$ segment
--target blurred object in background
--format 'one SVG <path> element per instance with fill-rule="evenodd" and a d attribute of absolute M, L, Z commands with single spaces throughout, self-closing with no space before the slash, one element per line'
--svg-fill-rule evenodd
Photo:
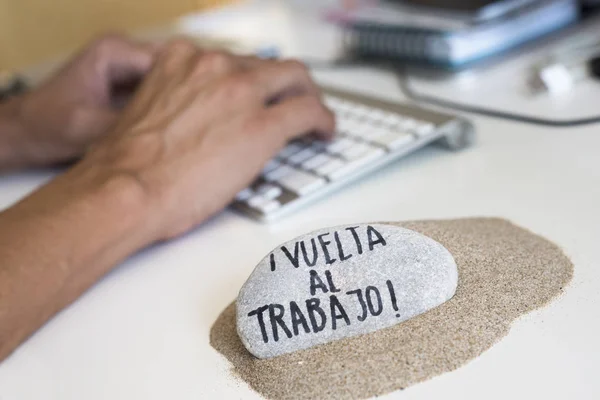
<path fill-rule="evenodd" d="M 481 21 L 501 17 L 512 11 L 517 10 L 524 6 L 540 0 L 460 0 L 456 1 L 438 0 L 391 0 L 398 3 L 400 2 L 426 8 L 432 11 L 437 11 L 441 10 L 459 13 L 468 13 L 472 19 Z"/>
<path fill-rule="evenodd" d="M 582 6 L 582 11 L 584 16 L 593 15 L 598 14 L 600 11 L 600 0 L 581 0 Z"/>
<path fill-rule="evenodd" d="M 232 2 L 232 0 L 127 0 L 109 1 L 87 0 L 0 0 L 0 68 L 9 69 L 18 69 L 75 50 L 94 37 L 105 32 L 130 32 L 163 24 L 176 17 L 192 12 Z"/>
<path fill-rule="evenodd" d="M 360 6 L 371 6 L 377 3 L 379 1 L 377 0 L 341 0 L 342 6 L 343 8 L 348 9 L 353 9 Z"/>
<path fill-rule="evenodd" d="M 21 94 L 27 90 L 27 85 L 24 79 L 16 74 L 12 72 L 3 70 L 0 69 L 0 102 L 4 101 L 13 96 Z"/>
<path fill-rule="evenodd" d="M 596 37 L 587 37 L 571 39 L 567 46 L 560 47 L 554 50 L 542 60 L 533 66 L 531 75 L 529 81 L 530 86 L 534 93 L 547 92 L 554 95 L 564 93 L 570 91 L 574 85 L 588 78 L 592 77 L 596 79 L 600 78 L 600 40 Z M 596 22 L 600 22 L 599 18 Z"/>
<path fill-rule="evenodd" d="M 576 0 L 550 0 L 546 1 L 518 0 L 467 0 L 454 2 L 451 7 L 444 6 L 437 8 L 431 5 L 446 3 L 439 0 L 411 0 L 416 3 L 424 2 L 427 6 L 420 6 L 401 1 L 386 1 L 374 6 L 367 6 L 349 10 L 339 9 L 331 16 L 346 27 L 345 46 L 350 57 L 357 58 L 401 62 L 415 62 L 455 70 L 511 49 L 525 43 L 545 36 L 578 20 L 580 5 Z"/>

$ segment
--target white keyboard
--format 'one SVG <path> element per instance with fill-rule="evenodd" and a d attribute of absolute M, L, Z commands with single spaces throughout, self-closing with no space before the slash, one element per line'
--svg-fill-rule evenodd
<path fill-rule="evenodd" d="M 270 222 L 342 186 L 430 143 L 439 140 L 450 149 L 459 150 L 471 144 L 474 136 L 472 125 L 466 120 L 416 107 L 386 102 L 358 95 L 325 89 L 325 102 L 336 115 L 337 125 L 337 135 L 332 142 L 324 142 L 308 138 L 292 141 L 273 159 L 268 162 L 259 178 L 249 187 L 238 194 L 231 207 L 257 219 Z"/>

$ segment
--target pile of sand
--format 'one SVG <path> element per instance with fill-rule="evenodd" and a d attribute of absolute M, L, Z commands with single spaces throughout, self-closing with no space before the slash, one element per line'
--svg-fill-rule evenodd
<path fill-rule="evenodd" d="M 511 323 L 521 315 L 546 304 L 561 292 L 572 278 L 573 265 L 556 245 L 505 220 L 480 218 L 443 221 L 423 221 L 399 223 L 386 223 L 414 230 L 430 237 L 444 245 L 453 254 L 459 270 L 459 286 L 454 297 L 442 305 L 421 315 L 392 327 L 366 335 L 344 339 L 310 349 L 265 360 L 256 359 L 245 349 L 236 332 L 235 303 L 226 308 L 215 323 L 211 331 L 211 344 L 232 363 L 236 374 L 262 395 L 270 399 L 291 399 L 366 398 L 398 390 L 459 367 L 481 354 L 508 333 Z"/>

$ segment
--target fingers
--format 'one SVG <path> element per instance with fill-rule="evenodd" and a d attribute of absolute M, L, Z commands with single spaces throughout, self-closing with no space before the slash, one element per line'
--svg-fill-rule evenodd
<path fill-rule="evenodd" d="M 319 96 L 320 92 L 316 85 L 312 79 L 306 66 L 300 62 L 293 60 L 282 61 L 262 60 L 262 63 L 254 62 L 256 66 L 249 74 L 251 79 L 259 90 L 261 98 L 267 103 L 280 101 L 285 97 L 305 94 Z"/>
<path fill-rule="evenodd" d="M 156 69 L 160 71 L 162 75 L 170 76 L 184 69 L 189 73 L 189 77 L 195 83 L 218 79 L 225 76 L 241 73 L 263 66 L 266 61 L 253 56 L 241 56 L 232 54 L 225 51 L 217 50 L 206 50 L 198 48 L 193 42 L 187 39 L 176 39 L 162 46 L 161 50 L 157 57 Z"/>
<path fill-rule="evenodd" d="M 194 58 L 198 56 L 199 52 L 199 48 L 190 40 L 182 38 L 174 39 L 160 45 L 157 55 L 157 69 L 165 69 L 178 68 L 182 64 L 190 62 Z"/>
<path fill-rule="evenodd" d="M 237 56 L 221 51 L 201 51 L 190 40 L 178 39 L 162 46 L 159 51 L 152 71 L 138 94 L 138 103 L 152 102 L 166 92 L 172 91 L 182 98 L 180 108 L 201 107 L 202 113 L 198 117 L 225 121 L 233 115 L 252 115 L 252 123 L 275 143 L 281 144 L 294 137 L 312 132 L 325 139 L 333 135 L 335 122 L 332 114 L 321 102 L 319 89 L 312 80 L 306 67 L 297 61 L 284 61 L 264 60 L 249 56 Z M 172 95 L 169 104 L 179 104 Z"/>
<path fill-rule="evenodd" d="M 207 62 L 209 65 L 214 58 L 220 58 L 225 61 L 235 64 L 244 69 L 256 67 L 267 61 L 255 56 L 239 55 L 235 55 L 226 51 L 217 49 L 208 49 L 200 47 L 192 39 L 184 37 L 180 37 L 156 45 L 158 59 L 164 61 L 168 59 L 187 58 L 195 55 L 197 64 Z"/>
<path fill-rule="evenodd" d="M 257 128 L 264 137 L 277 146 L 283 145 L 291 139 L 311 133 L 315 134 L 322 139 L 329 139 L 334 136 L 335 124 L 335 118 L 331 111 L 325 107 L 319 98 L 313 95 L 302 95 L 289 98 L 284 101 L 266 109 L 260 116 Z"/>
<path fill-rule="evenodd" d="M 121 36 L 107 36 L 95 42 L 91 47 L 89 51 L 92 55 L 100 69 L 109 81 L 116 82 L 121 82 L 140 77 L 146 74 L 153 65 L 158 48 L 154 44 L 138 42 Z"/>
<path fill-rule="evenodd" d="M 180 67 L 182 63 L 193 63 L 193 66 L 189 66 L 193 73 L 194 78 L 205 81 L 207 77 L 215 78 L 238 73 L 244 77 L 237 76 L 238 80 L 245 80 L 248 86 L 252 86 L 254 92 L 264 103 L 275 102 L 287 96 L 303 94 L 311 94 L 318 95 L 319 91 L 312 79 L 306 66 L 298 61 L 290 60 L 285 61 L 271 60 L 266 60 L 253 56 L 240 56 L 217 50 L 201 50 L 191 41 L 187 39 L 177 39 L 161 46 L 156 67 L 169 73 Z"/>
<path fill-rule="evenodd" d="M 234 86 L 245 86 L 244 91 L 260 105 L 276 103 L 287 97 L 305 94 L 319 95 L 319 90 L 311 78 L 307 68 L 301 63 L 297 61 L 288 61 L 266 60 L 251 56 L 240 56 L 217 50 L 203 50 L 197 47 L 193 41 L 183 38 L 179 38 L 160 45 L 157 53 L 155 67 L 152 75 L 161 80 L 169 80 L 177 83 L 185 78 L 192 87 L 198 88 L 210 82 L 214 82 L 223 78 L 230 78 Z"/>

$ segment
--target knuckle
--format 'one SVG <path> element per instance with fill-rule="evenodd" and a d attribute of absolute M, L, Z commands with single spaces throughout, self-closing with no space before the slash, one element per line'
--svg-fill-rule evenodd
<path fill-rule="evenodd" d="M 193 57 L 197 50 L 194 44 L 189 39 L 183 38 L 177 38 L 169 41 L 162 46 L 159 57 L 159 63 L 166 73 L 170 74 L 180 69 L 185 61 L 191 57 Z"/>
<path fill-rule="evenodd" d="M 204 69 L 205 67 L 214 72 L 222 72 L 227 71 L 230 67 L 232 62 L 231 58 L 227 53 L 219 51 L 211 51 L 204 54 L 200 59 L 199 63 Z"/>
<path fill-rule="evenodd" d="M 236 102 L 243 101 L 251 97 L 255 90 L 252 79 L 247 75 L 238 74 L 229 78 L 225 80 L 221 87 L 221 95 L 227 100 L 231 102 Z"/>

